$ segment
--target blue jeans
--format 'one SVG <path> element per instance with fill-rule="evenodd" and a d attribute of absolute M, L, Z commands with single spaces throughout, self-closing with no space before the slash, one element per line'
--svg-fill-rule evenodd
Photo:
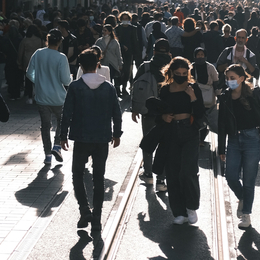
<path fill-rule="evenodd" d="M 260 143 L 259 130 L 255 128 L 239 131 L 237 135 L 228 137 L 227 153 L 226 158 L 226 178 L 229 186 L 239 200 L 243 200 L 243 208 L 242 212 L 245 214 L 250 214 L 252 210 L 252 206 L 254 198 L 254 194 L 256 177 L 258 172 L 258 165 L 260 157 Z M 240 174 L 242 170 L 243 174 Z"/>

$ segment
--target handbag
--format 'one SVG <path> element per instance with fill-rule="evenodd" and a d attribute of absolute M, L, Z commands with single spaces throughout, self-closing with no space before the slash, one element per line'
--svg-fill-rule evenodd
<path fill-rule="evenodd" d="M 210 108 L 211 107 L 216 103 L 215 99 L 215 95 L 213 86 L 207 84 L 203 84 L 198 82 L 197 83 L 202 92 L 202 94 L 204 105 L 206 108 Z M 197 82 L 197 73 L 195 69 L 195 78 Z"/>

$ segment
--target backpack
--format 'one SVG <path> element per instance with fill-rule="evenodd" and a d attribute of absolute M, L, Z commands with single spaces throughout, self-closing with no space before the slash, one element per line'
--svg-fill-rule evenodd
<path fill-rule="evenodd" d="M 157 97 L 158 95 L 158 91 L 157 82 L 154 76 L 150 71 L 150 62 L 144 62 L 144 65 L 145 73 L 138 78 L 133 84 L 132 97 L 132 111 L 143 115 L 148 113 L 148 110 L 145 105 L 147 99 L 152 96 Z"/>

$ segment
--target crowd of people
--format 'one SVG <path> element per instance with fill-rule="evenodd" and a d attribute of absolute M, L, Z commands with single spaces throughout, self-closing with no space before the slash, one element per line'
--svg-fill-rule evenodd
<path fill-rule="evenodd" d="M 120 143 L 122 119 L 118 99 L 132 93 L 132 118 L 135 123 L 141 115 L 143 135 L 141 146 L 143 150 L 144 171 L 139 178 L 147 184 L 153 184 L 153 173 L 157 173 L 156 184 L 156 191 L 168 191 L 170 204 L 175 224 L 196 223 L 198 219 L 196 211 L 199 207 L 200 193 L 198 174 L 198 162 L 199 148 L 204 146 L 208 130 L 218 133 L 220 158 L 226 162 L 226 177 L 229 185 L 239 200 L 237 214 L 240 219 L 239 228 L 248 228 L 251 224 L 250 216 L 252 209 L 255 182 L 258 168 L 260 145 L 258 128 L 260 124 L 260 103 L 259 88 L 252 86 L 252 77 L 258 85 L 260 57 L 260 43 L 259 39 L 260 13 L 257 3 L 208 3 L 192 1 L 174 4 L 157 4 L 125 6 L 112 6 L 105 4 L 100 8 L 89 9 L 79 5 L 71 10 L 60 11 L 57 7 L 44 9 L 40 4 L 33 12 L 23 12 L 20 7 L 7 18 L 0 12 L 0 86 L 5 75 L 10 100 L 20 99 L 22 90 L 27 97 L 26 104 L 32 104 L 36 101 L 41 119 L 41 131 L 45 157 L 44 163 L 50 166 L 53 154 L 57 161 L 63 162 L 61 149 L 68 150 L 68 138 L 74 140 L 73 161 L 73 183 L 81 217 L 78 223 L 78 228 L 84 228 L 91 222 L 93 231 L 101 231 L 101 215 L 102 211 L 105 165 L 108 154 L 108 144 L 111 140 L 116 148 Z M 83 178 L 84 166 L 89 156 L 93 158 L 94 210 L 90 209 Z M 143 97 L 141 109 L 134 95 L 140 93 L 139 82 L 140 78 L 156 90 L 152 98 Z M 57 118 L 57 126 L 53 148 L 50 134 L 52 113 Z M 133 75 L 133 65 L 137 67 L 137 74 Z M 208 118 L 200 125 L 203 117 Z M 228 136 L 228 144 L 226 149 L 226 136 Z M 219 103 L 219 111 L 217 107 L 217 98 Z M 154 160 L 153 153 L 156 149 Z"/>

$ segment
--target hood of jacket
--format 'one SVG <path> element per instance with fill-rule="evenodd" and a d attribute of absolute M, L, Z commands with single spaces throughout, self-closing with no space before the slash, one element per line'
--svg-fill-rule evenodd
<path fill-rule="evenodd" d="M 97 89 L 104 81 L 105 83 L 106 78 L 103 76 L 99 74 L 95 73 L 87 73 L 82 75 L 82 78 L 85 84 L 91 89 Z"/>

